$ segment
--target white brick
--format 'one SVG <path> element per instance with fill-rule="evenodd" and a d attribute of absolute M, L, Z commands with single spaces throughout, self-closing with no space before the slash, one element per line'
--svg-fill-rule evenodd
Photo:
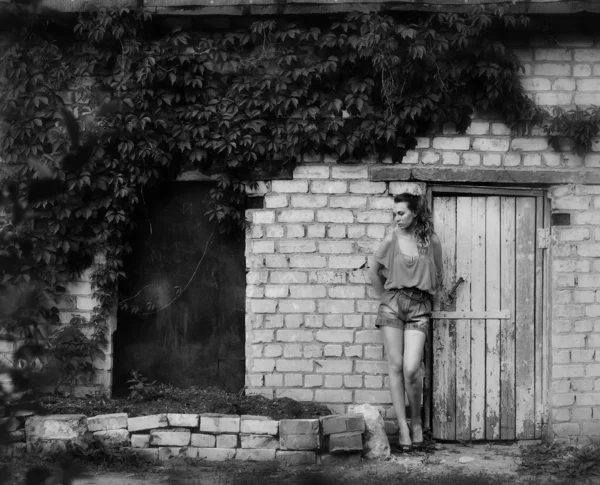
<path fill-rule="evenodd" d="M 121 429 L 126 429 L 128 424 L 127 422 L 128 416 L 126 413 L 114 413 L 112 414 L 100 415 L 88 418 L 87 419 L 88 430 L 91 432 Z"/>
<path fill-rule="evenodd" d="M 95 299 L 88 297 L 81 296 L 77 296 L 76 300 L 77 302 L 77 309 L 82 310 L 93 310 L 94 308 L 98 303 Z"/>
<path fill-rule="evenodd" d="M 133 432 L 137 431 L 148 430 L 159 428 L 166 428 L 168 424 L 167 414 L 156 414 L 158 415 L 153 415 L 129 418 L 127 421 L 127 425 L 129 432 Z"/>
<path fill-rule="evenodd" d="M 460 156 L 458 153 L 445 151 L 442 155 L 442 163 L 445 165 L 459 165 L 460 161 Z"/>
<path fill-rule="evenodd" d="M 355 308 L 354 300 L 318 300 L 318 312 L 322 314 L 337 313 L 343 314 L 348 313 L 353 313 Z"/>
<path fill-rule="evenodd" d="M 219 433 L 239 433 L 240 427 L 240 417 L 236 415 L 229 415 L 213 413 L 200 414 L 200 432 Z"/>
<path fill-rule="evenodd" d="M 354 222 L 354 216 L 352 211 L 348 210 L 336 209 L 331 210 L 316 210 L 316 220 L 319 222 L 346 223 L 350 223 Z"/>
<path fill-rule="evenodd" d="M 574 91 L 576 88 L 576 81 L 571 78 L 561 78 L 555 80 L 552 84 L 552 89 L 560 91 Z"/>
<path fill-rule="evenodd" d="M 541 164 L 541 155 L 536 153 L 532 154 L 533 153 L 526 153 L 528 154 L 524 154 L 522 158 L 524 167 L 525 166 L 540 166 Z"/>
<path fill-rule="evenodd" d="M 473 142 L 473 149 L 475 150 L 487 152 L 504 152 L 509 150 L 510 140 L 506 138 L 476 138 Z"/>
<path fill-rule="evenodd" d="M 275 211 L 257 210 L 252 212 L 252 220 L 254 224 L 270 224 L 275 222 Z"/>
<path fill-rule="evenodd" d="M 596 49 L 574 49 L 574 60 L 578 62 L 600 62 L 600 52 Z"/>
<path fill-rule="evenodd" d="M 304 193 L 308 192 L 308 181 L 304 180 L 272 180 L 272 192 L 277 193 Z"/>
<path fill-rule="evenodd" d="M 548 142 L 546 138 L 513 138 L 511 145 L 511 150 L 536 151 L 542 151 L 548 149 Z"/>
<path fill-rule="evenodd" d="M 440 155 L 438 152 L 424 151 L 421 159 L 423 164 L 434 164 L 440 161 Z"/>
<path fill-rule="evenodd" d="M 346 230 L 346 225 L 342 225 L 332 224 L 334 225 L 329 225 L 327 228 L 327 236 L 328 238 L 339 239 L 345 238 L 347 233 Z"/>
<path fill-rule="evenodd" d="M 572 58 L 572 50 L 568 49 L 537 49 L 534 51 L 535 59 L 541 61 L 570 61 Z"/>
<path fill-rule="evenodd" d="M 367 204 L 367 196 L 355 196 L 334 196 L 330 198 L 329 203 L 331 208 L 343 208 L 347 209 L 358 208 L 365 208 Z"/>
<path fill-rule="evenodd" d="M 273 372 L 275 365 L 275 359 L 258 359 L 256 358 L 252 360 L 252 364 L 251 368 L 252 372 Z M 207 430 L 201 430 L 202 431 L 209 431 Z"/>
<path fill-rule="evenodd" d="M 291 238 L 304 238 L 305 236 L 305 229 L 304 225 L 300 224 L 289 224 L 285 226 L 286 233 L 286 237 Z"/>
<path fill-rule="evenodd" d="M 291 198 L 291 206 L 294 208 L 321 208 L 327 206 L 328 199 L 326 195 L 293 195 Z"/>
<path fill-rule="evenodd" d="M 90 295 L 92 292 L 91 283 L 87 282 L 73 282 L 71 283 L 67 283 L 65 288 L 67 293 L 74 295 Z"/>
<path fill-rule="evenodd" d="M 182 427 L 197 428 L 199 424 L 199 415 L 197 414 L 168 413 L 167 416 L 168 422 L 170 427 Z"/>
<path fill-rule="evenodd" d="M 152 430 L 150 434 L 150 441 L 151 445 L 156 446 L 188 446 L 190 443 L 191 433 L 189 430 L 185 431 L 158 431 Z"/>
<path fill-rule="evenodd" d="M 238 434 L 218 434 L 216 437 L 216 448 L 238 448 Z"/>
<path fill-rule="evenodd" d="M 592 75 L 592 70 L 590 65 L 588 64 L 576 64 L 573 68 L 573 76 L 578 77 L 587 77 Z"/>
<path fill-rule="evenodd" d="M 585 105 L 596 105 L 600 104 L 600 92 L 595 94 L 575 94 L 574 100 L 576 104 Z"/>
<path fill-rule="evenodd" d="M 279 253 L 311 253 L 316 252 L 316 244 L 314 241 L 298 240 L 283 240 L 279 242 Z"/>
<path fill-rule="evenodd" d="M 539 105 L 544 106 L 567 105 L 571 105 L 573 101 L 573 94 L 569 93 L 559 92 L 550 92 L 546 93 L 539 93 L 535 95 L 535 102 Z"/>
<path fill-rule="evenodd" d="M 321 164 L 319 165 L 300 165 L 295 168 L 293 174 L 294 179 L 328 179 L 330 175 L 330 167 L 326 165 Z M 275 189 L 272 190 L 276 191 Z"/>
<path fill-rule="evenodd" d="M 348 189 L 348 184 L 344 181 L 312 181 L 311 184 L 311 192 L 314 193 L 335 194 L 346 193 Z"/>
<path fill-rule="evenodd" d="M 390 224 L 393 220 L 393 216 L 391 212 L 387 211 L 362 211 L 357 213 L 357 223 L 367 223 Z"/>
<path fill-rule="evenodd" d="M 534 74 L 538 76 L 548 76 L 552 77 L 559 76 L 571 76 L 571 65 L 566 63 L 539 63 L 534 65 Z M 575 59 L 580 61 L 583 59 Z"/>
<path fill-rule="evenodd" d="M 270 419 L 270 418 L 262 416 L 242 415 L 241 420 L 240 432 L 247 434 L 274 435 L 272 436 L 278 435 L 279 427 L 279 421 Z M 242 447 L 244 442 L 242 438 Z"/>
<path fill-rule="evenodd" d="M 368 179 L 368 168 L 363 166 L 334 165 L 332 168 L 332 178 L 337 179 Z"/>
<path fill-rule="evenodd" d="M 246 299 L 246 306 L 249 311 L 256 313 L 275 313 L 277 310 L 277 302 L 275 301 L 260 299 Z"/>
<path fill-rule="evenodd" d="M 191 433 L 191 446 L 201 448 L 214 448 L 216 445 L 216 436 L 212 434 L 196 433 Z"/>
<path fill-rule="evenodd" d="M 359 181 L 354 182 L 350 182 L 349 187 L 349 193 L 368 194 L 382 194 L 386 192 L 387 187 L 385 182 L 375 182 Z"/>
<path fill-rule="evenodd" d="M 276 368 L 278 372 L 313 372 L 313 361 L 309 360 L 278 359 L 276 363 Z"/>
<path fill-rule="evenodd" d="M 311 256 L 291 255 L 289 264 L 291 268 L 322 268 L 326 267 L 326 258 L 322 256 Z"/>
<path fill-rule="evenodd" d="M 325 225 L 323 224 L 312 224 L 307 227 L 307 232 L 306 236 L 309 238 L 321 238 L 325 237 Z"/>
<path fill-rule="evenodd" d="M 338 389 L 340 390 L 324 389 L 316 389 L 315 392 L 315 400 L 320 402 L 331 403 L 349 403 L 353 402 L 352 395 L 352 391 L 348 390 Z"/>
<path fill-rule="evenodd" d="M 275 241 L 252 241 L 249 249 L 251 254 L 271 253 L 275 253 Z"/>
<path fill-rule="evenodd" d="M 327 292 L 325 286 L 314 285 L 303 285 L 291 286 L 289 289 L 289 293 L 292 298 L 322 298 L 326 296 Z"/>
<path fill-rule="evenodd" d="M 435 137 L 432 144 L 434 149 L 453 150 L 469 150 L 470 146 L 470 139 L 467 137 Z"/>
<path fill-rule="evenodd" d="M 353 243 L 346 241 L 322 241 L 324 242 L 319 242 L 318 247 L 320 253 L 331 254 L 348 254 L 354 251 Z"/>
<path fill-rule="evenodd" d="M 149 448 L 150 444 L 150 435 L 144 434 L 131 434 L 130 437 L 130 443 L 131 447 L 136 448 Z"/>
<path fill-rule="evenodd" d="M 311 313 L 315 311 L 316 307 L 316 303 L 312 300 L 298 300 L 286 299 L 280 301 L 278 306 L 281 313 Z"/>
<path fill-rule="evenodd" d="M 366 256 L 333 256 L 329 258 L 329 268 L 352 269 L 357 269 L 361 267 L 366 264 Z"/>
<path fill-rule="evenodd" d="M 490 124 L 487 122 L 477 121 L 473 121 L 467 130 L 465 134 L 472 135 L 483 135 L 489 133 Z M 423 147 L 418 148 L 427 148 L 427 146 Z"/>
<path fill-rule="evenodd" d="M 235 457 L 236 449 L 208 448 L 198 448 L 198 459 L 202 460 L 211 461 L 224 461 L 232 459 Z"/>
<path fill-rule="evenodd" d="M 318 330 L 316 333 L 316 341 L 320 342 L 341 343 L 353 343 L 354 330 L 339 330 L 335 329 L 333 330 Z"/>
<path fill-rule="evenodd" d="M 314 221 L 314 211 L 310 210 L 297 210 L 285 209 L 280 211 L 277 218 L 278 222 L 287 223 L 291 223 L 310 222 Z"/>
<path fill-rule="evenodd" d="M 500 154 L 494 153 L 487 153 L 483 155 L 483 165 L 486 166 L 500 166 L 502 163 L 502 158 Z"/>
<path fill-rule="evenodd" d="M 595 79 L 581 79 L 576 81 L 577 89 L 578 91 L 589 92 L 595 92 L 600 91 L 600 79 L 593 78 Z"/>
<path fill-rule="evenodd" d="M 279 342 L 309 342 L 313 341 L 313 332 L 310 330 L 277 330 L 276 337 Z"/>
<path fill-rule="evenodd" d="M 282 208 L 288 206 L 288 200 L 287 196 L 278 194 L 267 194 L 264 198 L 264 202 L 265 208 L 269 209 L 274 208 Z"/>
<path fill-rule="evenodd" d="M 461 156 L 463 156 L 463 160 L 465 165 L 468 166 L 476 166 L 481 164 L 481 155 L 476 153 L 465 153 Z"/>

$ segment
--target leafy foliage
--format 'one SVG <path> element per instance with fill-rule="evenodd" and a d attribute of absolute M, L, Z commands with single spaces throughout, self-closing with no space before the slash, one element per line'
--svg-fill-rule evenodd
<path fill-rule="evenodd" d="M 449 122 L 464 134 L 474 113 L 493 111 L 522 131 L 541 115 L 525 95 L 519 81 L 520 63 L 492 34 L 492 29 L 508 29 L 528 23 L 526 18 L 510 16 L 502 9 L 477 7 L 469 14 L 441 13 L 398 20 L 379 14 L 354 14 L 340 20 L 321 19 L 309 27 L 268 20 L 234 31 L 211 33 L 168 28 L 145 10 L 101 9 L 82 12 L 76 21 L 43 18 L 14 37 L 16 41 L 1 52 L 0 95 L 0 155 L 6 164 L 2 195 L 10 220 L 3 228 L 1 282 L 6 285 L 35 282 L 40 303 L 34 308 L 55 326 L 52 346 L 66 382 L 77 375 L 90 376 L 96 350 L 104 344 L 107 319 L 117 304 L 117 283 L 123 272 L 123 256 L 132 251 L 128 239 L 134 226 L 132 212 L 145 201 L 143 191 L 177 175 L 183 168 L 195 168 L 215 178 L 208 214 L 223 232 L 243 228 L 245 195 L 259 171 L 275 171 L 298 162 L 303 156 L 330 155 L 345 163 L 364 158 L 402 160 L 408 149 L 416 147 L 416 137 Z M 105 262 L 95 265 L 92 275 L 93 292 L 99 303 L 89 322 L 73 318 L 69 331 L 57 325 L 60 302 L 65 286 L 99 255 Z"/>
<path fill-rule="evenodd" d="M 595 480 L 600 474 L 600 444 L 592 443 L 581 447 L 555 442 L 545 442 L 538 444 L 521 447 L 521 470 L 530 474 L 551 474 L 557 477 L 577 479 L 578 483 Z"/>

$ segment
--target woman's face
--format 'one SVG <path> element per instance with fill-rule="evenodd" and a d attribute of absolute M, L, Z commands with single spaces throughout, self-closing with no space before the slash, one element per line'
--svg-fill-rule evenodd
<path fill-rule="evenodd" d="M 410 227 L 413 222 L 415 217 L 413 212 L 408 208 L 408 202 L 398 202 L 394 204 L 393 212 L 394 210 L 394 222 L 397 228 L 406 229 Z"/>

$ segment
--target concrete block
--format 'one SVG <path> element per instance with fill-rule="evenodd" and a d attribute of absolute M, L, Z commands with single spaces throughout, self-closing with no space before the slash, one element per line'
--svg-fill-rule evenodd
<path fill-rule="evenodd" d="M 236 415 L 230 415 L 210 413 L 211 414 L 204 414 L 200 415 L 200 432 L 221 433 L 239 433 L 240 429 L 240 416 Z"/>
<path fill-rule="evenodd" d="M 277 450 L 275 456 L 275 460 L 282 463 L 292 465 L 307 465 L 315 464 L 317 460 L 316 452 L 312 451 L 289 451 Z"/>
<path fill-rule="evenodd" d="M 116 413 L 112 414 L 100 415 L 93 417 L 87 418 L 87 422 L 88 430 L 92 432 L 110 430 L 127 429 L 128 425 L 128 417 L 127 413 Z"/>
<path fill-rule="evenodd" d="M 27 419 L 25 426 L 28 452 L 32 452 L 39 444 L 44 451 L 48 450 L 52 452 L 56 448 L 66 448 L 65 443 L 69 442 L 85 446 L 89 440 L 86 415 L 61 415 L 33 416 Z"/>
<path fill-rule="evenodd" d="M 238 448 L 238 434 L 221 434 L 216 436 L 216 448 Z"/>
<path fill-rule="evenodd" d="M 240 423 L 240 432 L 250 434 L 277 435 L 279 431 L 279 421 L 270 419 L 270 418 L 262 416 L 242 415 Z"/>
<path fill-rule="evenodd" d="M 131 434 L 130 439 L 132 449 L 133 448 L 149 448 L 150 446 L 150 435 L 142 434 Z"/>
<path fill-rule="evenodd" d="M 113 429 L 111 430 L 107 430 L 97 431 L 93 433 L 95 439 L 101 442 L 108 447 L 119 447 L 128 446 L 130 441 L 129 436 L 129 431 L 125 429 Z"/>
<path fill-rule="evenodd" d="M 190 444 L 191 434 L 190 430 L 176 432 L 172 431 L 152 431 L 150 435 L 150 442 L 151 446 L 166 446 L 164 447 L 173 446 L 178 447 L 187 446 Z"/>
<path fill-rule="evenodd" d="M 358 431 L 354 432 L 338 433 L 329 435 L 329 445 L 328 443 L 329 452 L 333 454 L 338 453 L 342 453 L 360 451 L 362 452 L 363 446 L 362 433 Z"/>
<path fill-rule="evenodd" d="M 235 455 L 235 459 L 243 461 L 272 461 L 275 459 L 276 451 L 275 449 L 247 449 L 237 448 Z"/>
<path fill-rule="evenodd" d="M 181 447 L 158 447 L 158 461 L 165 461 L 175 457 L 179 456 L 183 448 Z"/>
<path fill-rule="evenodd" d="M 271 435 L 247 434 L 240 434 L 241 442 L 241 448 L 260 449 L 279 449 L 279 440 Z"/>
<path fill-rule="evenodd" d="M 168 427 L 168 422 L 166 414 L 155 414 L 157 415 L 142 416 L 140 417 L 128 418 L 127 422 L 128 430 L 131 432 L 155 429 L 156 428 L 164 428 Z"/>
<path fill-rule="evenodd" d="M 197 428 L 199 425 L 199 414 L 171 414 L 171 413 L 167 415 L 168 423 L 170 427 Z"/>
<path fill-rule="evenodd" d="M 319 433 L 319 419 L 285 419 L 280 421 L 279 431 L 281 435 L 311 435 Z"/>
<path fill-rule="evenodd" d="M 320 439 L 319 434 L 288 434 L 280 436 L 280 450 L 317 450 L 320 446 Z"/>
<path fill-rule="evenodd" d="M 127 448 L 130 452 L 135 454 L 139 457 L 147 461 L 151 462 L 155 462 L 158 460 L 159 452 L 159 448 Z"/>
<path fill-rule="evenodd" d="M 364 416 L 361 414 L 347 414 L 343 415 L 326 416 L 321 418 L 322 432 L 324 436 L 336 433 L 354 432 L 357 431 L 363 433 L 365 430 Z"/>
<path fill-rule="evenodd" d="M 235 458 L 236 450 L 234 449 L 212 448 L 198 448 L 198 459 L 210 461 L 223 461 Z"/>
<path fill-rule="evenodd" d="M 201 448 L 214 448 L 216 445 L 216 436 L 211 434 L 196 433 L 192 433 L 191 436 L 191 443 L 190 441 L 191 446 Z"/>

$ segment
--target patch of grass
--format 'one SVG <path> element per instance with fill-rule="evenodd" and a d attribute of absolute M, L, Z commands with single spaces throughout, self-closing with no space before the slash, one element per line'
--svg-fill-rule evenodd
<path fill-rule="evenodd" d="M 600 444 L 594 443 L 579 448 L 575 446 L 555 442 L 553 443 L 543 443 L 521 447 L 521 463 L 518 471 L 530 474 L 549 474 L 561 478 L 566 478 L 589 481 L 600 476 Z"/>

